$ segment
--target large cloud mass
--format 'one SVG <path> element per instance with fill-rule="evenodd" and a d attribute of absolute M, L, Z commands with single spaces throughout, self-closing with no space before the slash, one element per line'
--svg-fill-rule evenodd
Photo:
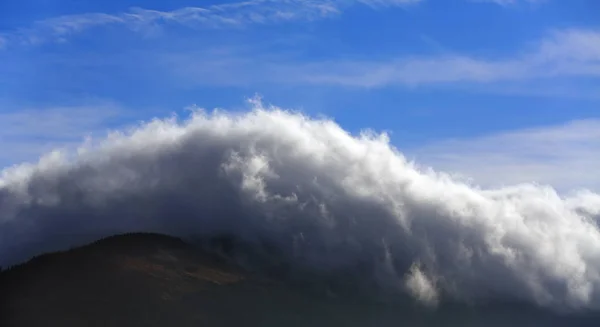
<path fill-rule="evenodd" d="M 258 241 L 276 245 L 277 252 L 300 267 L 323 272 L 360 270 L 360 277 L 384 287 L 408 292 L 425 303 L 435 303 L 445 297 L 463 300 L 498 298 L 527 301 L 545 306 L 596 309 L 600 307 L 600 234 L 597 224 L 600 213 L 600 195 L 587 191 L 563 197 L 548 186 L 520 185 L 498 189 L 483 189 L 454 180 L 450 176 L 417 167 L 390 145 L 385 135 L 365 134 L 355 138 L 330 120 L 318 120 L 255 102 L 253 111 L 243 114 L 194 112 L 185 122 L 174 118 L 149 122 L 125 132 L 113 134 L 98 144 L 84 146 L 74 155 L 49 154 L 36 164 L 16 166 L 3 171 L 0 180 L 0 265 L 14 264 L 40 253 L 81 244 L 101 236 L 130 231 L 154 231 L 185 237 L 197 237 L 229 234 L 251 242 Z"/>

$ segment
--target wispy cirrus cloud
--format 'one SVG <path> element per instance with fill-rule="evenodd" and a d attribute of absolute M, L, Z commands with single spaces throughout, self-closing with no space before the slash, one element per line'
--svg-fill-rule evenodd
<path fill-rule="evenodd" d="M 600 78 L 600 30 L 570 29 L 552 32 L 526 49 L 506 58 L 497 58 L 489 59 L 457 54 L 415 57 L 411 56 L 372 61 L 349 60 L 301 61 L 278 60 L 232 56 L 206 57 L 199 60 L 198 54 L 182 54 L 167 58 L 164 66 L 169 68 L 182 82 L 201 83 L 209 79 L 212 83 L 237 85 L 253 82 L 271 82 L 297 84 L 330 85 L 349 87 L 360 87 L 373 88 L 391 86 L 413 86 L 459 83 L 465 84 L 486 84 L 564 78 Z"/>
<path fill-rule="evenodd" d="M 548 1 L 546 0 L 472 0 L 470 1 L 476 2 L 489 3 L 493 3 L 502 6 L 506 7 L 515 5 L 520 4 L 540 4 Z"/>
<path fill-rule="evenodd" d="M 309 72 L 302 77 L 310 82 L 328 84 L 338 84 L 352 86 L 375 87 L 393 84 L 414 85 L 459 82 L 489 83 L 494 82 L 562 77 L 600 77 L 600 30 L 571 30 L 555 31 L 540 41 L 533 50 L 504 59 L 484 59 L 461 55 L 442 56 L 426 58 L 402 58 L 384 62 L 330 62 L 307 67 L 303 71 Z"/>
<path fill-rule="evenodd" d="M 163 11 L 139 8 L 133 8 L 126 12 L 112 14 L 102 13 L 89 13 L 61 16 L 35 22 L 31 26 L 0 34 L 0 46 L 10 44 L 29 45 L 42 44 L 48 42 L 65 42 L 69 36 L 80 33 L 92 28 L 103 27 L 117 25 L 139 32 L 146 32 L 168 24 L 175 24 L 182 25 L 192 28 L 238 28 L 254 24 L 271 24 L 296 21 L 312 21 L 332 17 L 338 15 L 345 9 L 353 5 L 360 4 L 374 8 L 407 5 L 420 2 L 423 0 L 327 0 L 323 1 L 301 0 L 250 0 L 250 1 L 231 3 L 201 7 L 186 7 L 168 11 Z"/>
<path fill-rule="evenodd" d="M 57 148 L 74 147 L 80 144 L 85 137 L 103 135 L 111 127 L 119 126 L 118 122 L 124 118 L 131 117 L 131 113 L 114 104 L 108 103 L 90 105 L 53 107 L 32 109 L 22 108 L 18 110 L 0 111 L 0 162 L 0 167 L 11 163 L 35 160 L 41 155 Z"/>
<path fill-rule="evenodd" d="M 450 171 L 472 179 L 480 185 L 496 186 L 535 182 L 552 185 L 562 190 L 570 190 L 574 188 L 585 188 L 600 190 L 600 176 L 589 173 L 597 170 L 597 164 L 600 160 L 600 120 L 590 119 L 569 122 L 559 125 L 530 128 L 496 133 L 473 138 L 442 140 L 410 151 L 418 162 L 446 171 Z"/>

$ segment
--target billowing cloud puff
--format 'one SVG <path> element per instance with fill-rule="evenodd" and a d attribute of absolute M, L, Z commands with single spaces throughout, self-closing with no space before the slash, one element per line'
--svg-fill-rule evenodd
<path fill-rule="evenodd" d="M 498 189 L 484 189 L 457 181 L 445 174 L 419 168 L 390 145 L 386 136 L 366 133 L 357 137 L 351 135 L 330 120 L 318 120 L 254 101 L 254 110 L 243 114 L 195 112 L 183 122 L 175 118 L 152 121 L 126 131 L 112 134 L 98 143 L 83 145 L 76 154 L 49 154 L 38 162 L 5 169 L 0 179 L 0 265 L 15 264 L 39 253 L 75 246 L 103 236 L 130 231 L 152 231 L 193 238 L 223 235 L 231 235 L 250 244 L 267 244 L 291 266 L 314 272 L 353 272 L 358 279 L 383 288 L 407 291 L 422 301 L 433 304 L 445 298 L 471 300 L 495 298 L 521 300 L 549 307 L 600 308 L 600 234 L 597 224 L 600 213 L 600 195 L 589 191 L 563 196 L 547 186 L 519 185 Z"/>

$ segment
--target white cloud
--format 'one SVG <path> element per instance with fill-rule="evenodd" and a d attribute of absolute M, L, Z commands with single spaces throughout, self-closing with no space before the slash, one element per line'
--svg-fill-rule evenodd
<path fill-rule="evenodd" d="M 220 112 L 212 114 L 196 113 L 186 122 L 173 119 L 157 120 L 109 137 L 66 161 L 56 154 L 33 165 L 17 166 L 0 174 L 0 265 L 10 264 L 40 252 L 77 245 L 95 238 L 128 231 L 154 231 L 185 237 L 207 237 L 224 234 L 247 239 L 247 244 L 238 250 L 259 255 L 267 243 L 269 262 L 276 256 L 296 271 L 338 274 L 358 285 L 380 286 L 389 290 L 406 289 L 423 301 L 431 303 L 448 298 L 477 300 L 520 300 L 551 307 L 600 308 L 600 232 L 597 225 L 600 212 L 600 194 L 588 192 L 563 197 L 551 188 L 529 184 L 499 188 L 483 189 L 456 181 L 444 174 L 419 170 L 389 143 L 385 135 L 352 136 L 331 121 L 319 120 L 275 108 L 267 108 L 254 100 L 254 111 L 237 115 Z M 543 131 L 528 134 L 530 139 L 579 139 L 594 128 L 578 126 L 562 132 L 561 136 Z M 596 170 L 586 172 L 593 179 Z"/>
<path fill-rule="evenodd" d="M 447 171 L 454 172 L 473 179 L 475 183 L 490 186 L 498 186 L 533 182 L 552 185 L 564 191 L 568 191 L 577 188 L 589 188 L 600 191 L 600 175 L 596 173 L 600 159 L 600 120 L 581 120 L 562 125 L 541 127 L 515 131 L 510 131 L 467 139 L 459 139 L 440 141 L 409 152 L 421 163 Z"/>
<path fill-rule="evenodd" d="M 120 25 L 136 31 L 149 32 L 158 27 L 170 24 L 178 24 L 193 28 L 237 28 L 254 24 L 269 24 L 294 21 L 308 21 L 321 19 L 337 15 L 348 6 L 355 4 L 363 4 L 373 7 L 384 7 L 406 5 L 423 1 L 421 0 L 328 0 L 322 1 L 300 0 L 251 0 L 249 1 L 223 4 L 204 7 L 186 7 L 170 11 L 162 11 L 138 8 L 134 8 L 127 12 L 113 14 L 99 13 L 90 13 L 62 16 L 35 22 L 31 27 L 17 30 L 0 36 L 8 42 L 19 44 L 38 44 L 48 42 L 61 42 L 71 35 L 80 33 L 91 28 L 114 25 Z"/>
<path fill-rule="evenodd" d="M 427 276 L 426 274 L 422 272 L 418 264 L 414 264 L 409 271 L 406 276 L 405 281 L 405 285 L 410 293 L 418 300 L 422 303 L 429 306 L 433 306 L 437 305 L 439 295 L 438 294 L 434 284 Z"/>

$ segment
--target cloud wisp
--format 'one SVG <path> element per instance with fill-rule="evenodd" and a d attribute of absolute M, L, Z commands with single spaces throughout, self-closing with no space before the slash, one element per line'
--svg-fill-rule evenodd
<path fill-rule="evenodd" d="M 106 134 L 106 128 L 114 121 L 128 114 L 114 105 L 110 104 L 97 105 L 68 107 L 53 107 L 40 110 L 25 109 L 0 112 L 0 149 L 0 165 L 9 162 L 13 163 L 32 160 L 37 158 L 44 153 L 53 150 L 58 147 L 76 147 L 80 145 L 82 137 Z"/>
<path fill-rule="evenodd" d="M 439 84 L 460 82 L 469 83 L 487 83 L 541 79 L 580 77 L 600 78 L 600 30 L 570 30 L 554 31 L 537 43 L 534 49 L 508 59 L 481 59 L 463 55 L 442 56 L 426 58 L 401 58 L 388 61 L 370 62 L 346 62 L 342 61 L 307 64 L 300 68 L 297 74 L 303 80 L 310 83 L 340 85 L 359 87 L 379 87 L 389 85 L 402 85 L 415 86 L 427 84 Z"/>
<path fill-rule="evenodd" d="M 13 264 L 43 252 L 72 246 L 111 234 L 133 231 L 153 231 L 185 237 L 202 237 L 226 234 L 244 240 L 249 244 L 270 244 L 294 268 L 323 273 L 342 273 L 346 276 L 356 276 L 358 282 L 409 293 L 429 304 L 450 299 L 460 300 L 501 299 L 522 300 L 548 307 L 600 308 L 600 195 L 588 191 L 564 197 L 550 187 L 527 184 L 501 188 L 484 189 L 454 180 L 446 174 L 418 169 L 390 144 L 385 135 L 350 135 L 332 121 L 315 119 L 253 101 L 254 110 L 241 114 L 195 112 L 188 120 L 158 119 L 123 132 L 113 134 L 99 143 L 81 148 L 76 155 L 65 158 L 56 153 L 41 159 L 39 163 L 13 167 L 3 171 L 0 180 L 0 265 Z"/>
<path fill-rule="evenodd" d="M 528 4 L 532 5 L 541 4 L 547 1 L 548 0 L 470 0 L 473 2 L 487 3 L 491 3 L 499 5 L 505 7 L 514 6 L 520 4 Z"/>
<path fill-rule="evenodd" d="M 111 14 L 105 13 L 90 13 L 61 16 L 35 22 L 31 27 L 17 30 L 0 35 L 0 48 L 13 44 L 22 45 L 33 45 L 51 42 L 65 42 L 69 37 L 97 27 L 119 26 L 143 33 L 151 33 L 162 26 L 173 24 L 194 28 L 220 29 L 225 28 L 240 28 L 251 25 L 260 24 L 271 24 L 296 21 L 312 21 L 332 17 L 338 15 L 349 6 L 360 4 L 375 8 L 408 5 L 422 0 L 334 0 L 318 1 L 306 0 L 250 0 L 250 1 L 230 3 L 203 7 L 186 7 L 168 11 L 163 11 L 139 8 L 133 8 L 127 12 Z"/>
<path fill-rule="evenodd" d="M 527 129 L 500 133 L 473 138 L 440 141 L 415 149 L 411 153 L 418 161 L 449 172 L 453 172 L 474 179 L 477 183 L 495 187 L 514 184 L 535 182 L 552 185 L 563 191 L 571 191 L 577 188 L 589 188 L 600 191 L 600 177 L 589 173 L 597 170 L 597 163 L 600 159 L 600 121 L 591 119 L 570 122 L 563 125 Z"/>
<path fill-rule="evenodd" d="M 193 85 L 208 83 L 218 85 L 246 85 L 261 83 L 332 86 L 351 88 L 379 88 L 391 86 L 412 87 L 444 85 L 463 85 L 497 86 L 504 88 L 512 83 L 529 83 L 533 81 L 560 81 L 580 79 L 600 79 L 600 30 L 570 29 L 550 32 L 539 41 L 531 43 L 527 48 L 505 58 L 478 58 L 467 55 L 406 56 L 388 59 L 368 60 L 352 60 L 300 61 L 287 58 L 276 58 L 250 54 L 236 55 L 234 51 L 217 57 L 208 53 L 182 53 L 164 54 L 158 57 L 156 66 L 166 71 L 174 77 L 173 81 Z M 521 84 L 517 91 L 526 93 Z"/>

